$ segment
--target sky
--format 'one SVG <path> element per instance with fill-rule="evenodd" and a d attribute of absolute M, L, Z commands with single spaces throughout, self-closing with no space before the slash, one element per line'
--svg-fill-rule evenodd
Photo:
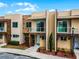
<path fill-rule="evenodd" d="M 12 13 L 15 14 L 15 13 L 22 14 L 31 14 L 33 12 L 38 12 L 48 10 L 52 11 L 56 9 L 60 11 L 67 10 L 75 9 L 79 9 L 79 0 L 0 0 L 0 15 L 2 15 L 2 16 L 6 14 Z"/>

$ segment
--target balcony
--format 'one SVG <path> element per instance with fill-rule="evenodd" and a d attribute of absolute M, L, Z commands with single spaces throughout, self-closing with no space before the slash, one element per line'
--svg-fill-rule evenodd
<path fill-rule="evenodd" d="M 46 30 L 46 28 L 42 27 L 38 27 L 34 28 L 28 27 L 28 32 L 45 32 Z"/>
<path fill-rule="evenodd" d="M 61 33 L 72 34 L 72 27 L 57 27 L 57 33 Z M 79 28 L 74 28 L 74 34 L 79 34 Z"/>

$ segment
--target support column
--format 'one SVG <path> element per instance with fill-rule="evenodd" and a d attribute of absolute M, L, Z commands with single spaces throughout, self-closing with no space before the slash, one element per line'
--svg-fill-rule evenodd
<path fill-rule="evenodd" d="M 7 24 L 8 23 L 4 22 L 4 32 L 7 32 Z"/>
<path fill-rule="evenodd" d="M 3 37 L 3 43 L 7 43 L 5 41 L 5 35 L 1 36 Z"/>
<path fill-rule="evenodd" d="M 56 25 L 57 21 L 57 9 L 55 12 L 55 53 L 57 50 L 57 38 L 56 31 L 57 33 L 56 29 L 57 30 L 56 26 L 57 27 Z"/>
<path fill-rule="evenodd" d="M 36 33 L 35 35 L 35 46 L 36 44 Z"/>
<path fill-rule="evenodd" d="M 31 35 L 29 33 L 29 46 L 31 46 Z"/>

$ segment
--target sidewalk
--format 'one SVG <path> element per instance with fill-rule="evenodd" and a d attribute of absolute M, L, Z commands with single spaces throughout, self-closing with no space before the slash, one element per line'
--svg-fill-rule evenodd
<path fill-rule="evenodd" d="M 69 58 L 64 58 L 56 56 L 48 55 L 41 53 L 39 53 L 34 50 L 38 49 L 34 47 L 30 47 L 32 48 L 29 48 L 25 50 L 14 49 L 6 48 L 0 48 L 0 52 L 6 52 L 19 54 L 25 55 L 38 58 L 43 59 L 67 59 Z"/>

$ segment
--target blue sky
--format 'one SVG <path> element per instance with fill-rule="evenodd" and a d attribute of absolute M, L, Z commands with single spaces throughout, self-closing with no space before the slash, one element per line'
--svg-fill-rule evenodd
<path fill-rule="evenodd" d="M 41 11 L 48 10 L 52 10 L 56 9 L 61 10 L 66 10 L 75 9 L 79 9 L 79 0 L 0 0 L 0 15 L 4 15 L 8 13 L 18 13 L 25 14 L 29 14 L 33 12 Z"/>

